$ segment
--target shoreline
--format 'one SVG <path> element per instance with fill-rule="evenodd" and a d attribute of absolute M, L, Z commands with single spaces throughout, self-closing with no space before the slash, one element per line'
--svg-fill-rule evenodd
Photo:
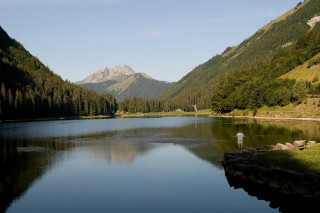
<path fill-rule="evenodd" d="M 280 120 L 303 121 L 307 121 L 320 122 L 320 118 L 306 117 L 301 118 L 295 117 L 276 117 L 254 116 L 249 116 L 251 115 L 246 116 L 236 115 L 238 116 L 226 115 L 215 115 L 208 111 L 202 111 L 198 112 L 170 112 L 148 113 L 116 114 L 113 116 L 102 115 L 94 116 L 82 116 L 58 117 L 38 118 L 18 119 L 14 119 L 0 120 L 0 123 L 5 123 L 24 122 L 43 121 L 66 120 L 71 120 L 94 119 L 98 119 L 121 118 L 140 118 L 157 117 L 161 116 L 162 117 L 167 117 L 194 116 L 207 116 L 211 118 L 248 118 L 252 119 L 271 120 Z"/>
<path fill-rule="evenodd" d="M 41 118 L 37 118 L 19 119 L 8 119 L 0 120 L 0 123 L 7 123 L 24 122 L 28 122 L 43 121 L 47 121 L 64 120 L 74 120 L 97 119 L 105 119 L 114 118 L 115 116 L 100 115 L 98 116 L 75 116 L 59 117 L 55 117 Z"/>
<path fill-rule="evenodd" d="M 176 117 L 181 116 L 209 116 L 211 115 L 211 111 L 205 110 L 200 110 L 202 111 L 194 112 L 159 112 L 141 113 L 130 113 L 120 114 L 116 114 L 116 116 L 118 116 L 122 118 L 137 117 L 153 117 L 164 116 L 162 117 L 169 116 L 167 117 L 178 116 Z"/>
<path fill-rule="evenodd" d="M 209 117 L 213 117 L 214 119 L 214 117 L 229 118 L 247 118 L 260 119 L 269 120 L 267 119 L 274 120 L 292 120 L 309 121 L 320 121 L 320 118 L 296 118 L 292 117 L 294 118 L 282 117 L 265 117 L 249 116 L 237 116 L 221 115 L 216 116 L 214 115 L 209 115 Z"/>

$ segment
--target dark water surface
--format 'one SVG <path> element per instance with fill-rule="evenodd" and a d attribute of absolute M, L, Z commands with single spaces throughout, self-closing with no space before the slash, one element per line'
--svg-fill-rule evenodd
<path fill-rule="evenodd" d="M 320 141 L 320 123 L 315 122 L 258 120 L 194 117 L 167 117 L 163 118 L 143 118 L 57 121 L 10 123 L 0 123 L 0 164 L 1 168 L 0 179 L 0 212 L 162 212 L 276 212 L 280 210 L 269 207 L 268 202 L 249 195 L 243 190 L 230 187 L 218 160 L 222 159 L 224 151 L 235 149 L 237 145 L 235 135 L 239 129 L 244 131 L 245 136 L 244 146 L 255 147 L 270 144 L 289 142 L 301 139 Z M 17 147 L 42 147 L 33 149 L 21 149 L 17 152 Z"/>

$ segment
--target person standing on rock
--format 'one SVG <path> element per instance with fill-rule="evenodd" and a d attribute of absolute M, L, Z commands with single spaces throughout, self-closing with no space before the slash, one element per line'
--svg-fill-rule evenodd
<path fill-rule="evenodd" d="M 241 130 L 240 130 L 238 134 L 237 132 L 236 138 L 237 136 L 238 144 L 238 149 L 242 149 L 243 147 L 243 138 L 245 137 Z"/>

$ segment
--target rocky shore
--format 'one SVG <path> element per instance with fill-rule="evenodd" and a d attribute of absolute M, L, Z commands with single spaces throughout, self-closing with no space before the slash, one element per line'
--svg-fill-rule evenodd
<path fill-rule="evenodd" d="M 258 153 L 276 150 L 284 150 L 291 149 L 295 147 L 306 148 L 316 143 L 313 141 L 296 141 L 293 143 L 280 144 L 256 148 L 251 148 L 243 150 L 229 151 L 225 152 L 224 159 L 222 162 L 229 185 L 236 188 L 243 188 L 250 195 L 255 196 L 259 199 L 270 201 L 270 207 L 277 208 L 282 212 L 295 212 L 299 209 L 303 211 L 314 212 L 313 208 L 315 207 L 320 200 L 320 176 L 315 174 L 304 172 L 298 172 L 282 169 L 276 166 L 271 165 L 268 167 L 259 164 L 255 158 Z"/>

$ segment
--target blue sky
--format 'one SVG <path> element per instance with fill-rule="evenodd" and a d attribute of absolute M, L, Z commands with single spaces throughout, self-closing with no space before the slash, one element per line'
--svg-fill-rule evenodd
<path fill-rule="evenodd" d="M 251 35 L 264 25 L 287 11 L 296 5 L 300 0 L 270 0 L 266 1 L 258 0 L 123 0 L 0 0 L 0 24 L 9 35 L 22 43 L 24 47 L 62 78 L 73 82 L 81 80 L 99 69 L 106 67 L 110 68 L 116 65 L 129 65 L 137 72 L 143 72 L 158 80 L 177 81 L 198 65 L 219 54 L 228 46 L 236 45 Z"/>

